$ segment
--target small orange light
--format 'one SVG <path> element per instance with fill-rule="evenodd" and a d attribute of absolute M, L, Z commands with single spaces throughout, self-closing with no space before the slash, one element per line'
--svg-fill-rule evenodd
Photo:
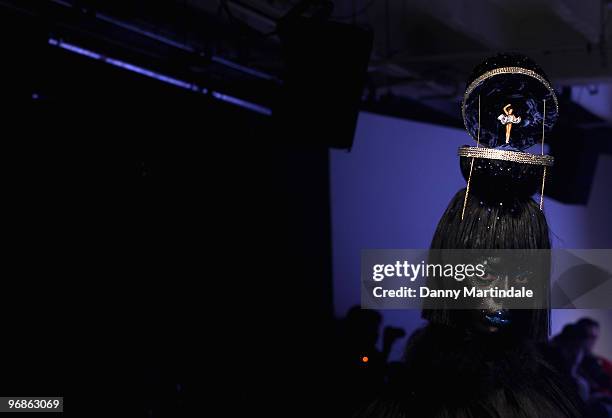
<path fill-rule="evenodd" d="M 366 356 L 363 356 L 361 360 L 362 360 L 363 363 L 367 363 L 369 360 L 370 359 Z"/>

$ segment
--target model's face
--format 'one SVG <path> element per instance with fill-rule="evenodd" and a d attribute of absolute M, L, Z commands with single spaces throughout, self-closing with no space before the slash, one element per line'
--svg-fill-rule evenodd
<path fill-rule="evenodd" d="M 509 114 L 512 114 L 513 113 L 513 109 L 511 108 L 509 108 L 508 111 Z"/>
<path fill-rule="evenodd" d="M 507 329 L 513 324 L 513 315 L 511 310 L 504 306 L 503 298 L 498 298 L 490 296 L 479 299 L 477 309 L 471 310 L 471 320 L 473 328 L 479 332 L 494 333 Z M 506 290 L 513 286 L 518 287 L 525 286 L 529 283 L 528 274 L 515 271 L 507 271 L 502 265 L 502 261 L 500 257 L 489 257 L 483 263 L 486 267 L 486 275 L 483 277 L 474 276 L 467 279 L 469 285 L 481 290 L 498 288 L 500 290 Z"/>

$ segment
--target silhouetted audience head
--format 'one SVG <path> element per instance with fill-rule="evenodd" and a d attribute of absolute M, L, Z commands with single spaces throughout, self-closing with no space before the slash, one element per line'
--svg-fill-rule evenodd
<path fill-rule="evenodd" d="M 599 336 L 600 331 L 600 327 L 598 322 L 591 318 L 585 317 L 577 321 L 576 324 L 583 340 L 584 348 L 587 353 L 591 353 L 596 343 Z"/>
<path fill-rule="evenodd" d="M 554 338 L 553 342 L 557 347 L 562 358 L 564 369 L 571 373 L 580 363 L 584 355 L 584 334 L 581 329 L 577 324 L 566 324 L 563 328 L 560 334 Z"/>

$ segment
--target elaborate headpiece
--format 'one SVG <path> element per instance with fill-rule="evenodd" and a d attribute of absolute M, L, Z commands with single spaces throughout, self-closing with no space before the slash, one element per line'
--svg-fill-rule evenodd
<path fill-rule="evenodd" d="M 530 59 L 521 55 L 500 54 L 486 60 L 476 67 L 468 81 L 462 104 L 462 114 L 466 130 L 476 142 L 476 146 L 463 146 L 459 148 L 462 172 L 467 181 L 467 189 L 462 214 L 463 219 L 471 185 L 478 178 L 494 181 L 500 193 L 532 195 L 541 181 L 540 194 L 540 209 L 542 209 L 547 168 L 553 165 L 554 157 L 544 154 L 544 141 L 546 134 L 550 132 L 558 117 L 558 99 L 545 73 Z M 526 151 L 531 147 L 540 143 L 539 152 L 535 154 Z"/>
<path fill-rule="evenodd" d="M 478 65 L 468 81 L 462 105 L 462 112 L 466 130 L 477 141 L 475 146 L 461 146 L 459 151 L 461 171 L 468 185 L 454 196 L 439 222 L 430 249 L 470 249 L 483 250 L 506 249 L 550 249 L 547 223 L 542 210 L 542 197 L 539 206 L 531 197 L 538 191 L 543 194 L 547 170 L 553 163 L 553 157 L 544 154 L 544 139 L 558 118 L 558 105 L 556 95 L 543 71 L 529 58 L 518 55 L 497 55 Z M 548 333 L 548 309 L 526 309 L 514 314 L 504 307 L 493 312 L 482 311 L 479 315 L 491 323 L 511 323 L 507 318 L 514 317 L 511 322 L 520 326 L 515 326 L 535 340 L 545 340 Z M 423 316 L 433 323 L 450 324 L 466 321 L 476 323 L 471 316 L 476 311 L 451 313 L 446 307 L 435 306 L 431 310 L 424 306 Z M 545 295 L 546 277 L 536 277 L 536 284 L 542 286 Z M 433 280 L 428 286 L 447 286 L 442 282 Z M 533 145 L 537 153 L 528 152 Z"/>
<path fill-rule="evenodd" d="M 466 130 L 476 141 L 476 146 L 463 146 L 459 150 L 462 171 L 468 186 L 455 194 L 439 222 L 432 240 L 428 263 L 436 265 L 462 258 L 465 250 L 477 260 L 484 256 L 487 274 L 479 279 L 464 278 L 474 288 L 489 288 L 522 283 L 548 296 L 549 251 L 528 263 L 523 263 L 523 251 L 506 251 L 550 249 L 549 231 L 544 213 L 531 196 L 537 191 L 543 192 L 546 170 L 553 164 L 553 158 L 544 154 L 543 141 L 558 117 L 557 98 L 544 73 L 530 60 L 522 56 L 498 55 L 478 66 L 468 83 L 462 108 Z M 423 316 L 430 324 L 413 334 L 407 344 L 403 373 L 396 376 L 395 393 L 370 405 L 362 416 L 370 417 L 439 416 L 489 416 L 493 413 L 505 416 L 583 416 L 576 393 L 543 358 L 535 343 L 547 341 L 549 325 L 549 309 L 531 305 L 515 307 L 493 297 L 481 297 L 474 305 L 424 300 Z M 436 289 L 465 287 L 462 281 L 442 280 L 438 277 L 428 277 L 426 287 Z M 541 142 L 539 153 L 528 153 L 528 147 Z"/>

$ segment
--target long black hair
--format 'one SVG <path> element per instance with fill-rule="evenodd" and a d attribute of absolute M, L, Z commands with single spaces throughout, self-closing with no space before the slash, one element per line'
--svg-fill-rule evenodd
<path fill-rule="evenodd" d="M 479 188 L 470 192 L 462 219 L 462 212 L 465 199 L 466 189 L 459 190 L 451 201 L 438 224 L 431 243 L 430 249 L 551 249 L 548 225 L 545 217 L 538 205 L 531 197 L 509 193 L 499 194 L 492 188 L 487 189 Z M 539 342 L 544 341 L 549 337 L 549 309 L 535 309 L 529 311 L 525 332 L 528 337 Z M 444 309 L 423 309 L 422 317 L 432 323 L 455 326 L 461 313 Z M 547 283 L 550 277 L 537 278 Z M 436 286 L 430 281 L 431 285 Z"/>

